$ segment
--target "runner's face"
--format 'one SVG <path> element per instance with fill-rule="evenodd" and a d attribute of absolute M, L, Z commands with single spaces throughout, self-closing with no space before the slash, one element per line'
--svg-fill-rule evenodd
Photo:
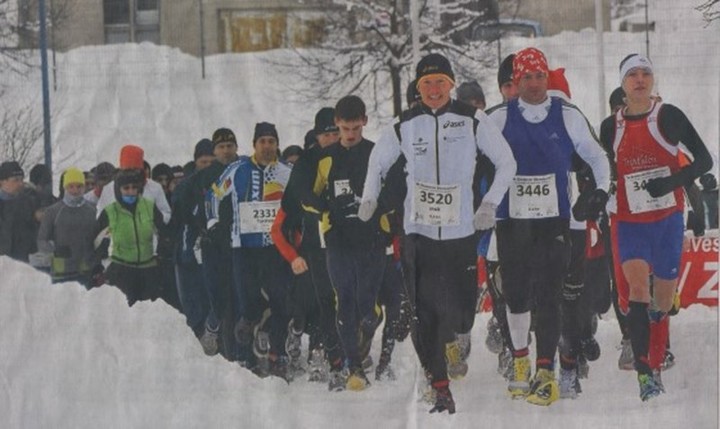
<path fill-rule="evenodd" d="M 453 87 L 452 82 L 442 75 L 423 78 L 418 86 L 423 104 L 432 109 L 437 109 L 447 104 L 450 100 L 450 92 Z"/>
<path fill-rule="evenodd" d="M 351 120 L 335 119 L 335 122 L 339 129 L 340 139 L 341 146 L 352 147 L 361 141 L 363 137 L 362 135 L 362 131 L 367 122 L 367 117 Z"/>
<path fill-rule="evenodd" d="M 203 155 L 198 158 L 195 162 L 196 171 L 199 171 L 209 166 L 215 158 L 215 156 L 213 155 Z"/>
<path fill-rule="evenodd" d="M 503 97 L 503 100 L 506 102 L 518 97 L 518 91 L 517 86 L 514 82 L 510 81 L 502 84 L 500 91 Z"/>
<path fill-rule="evenodd" d="M 335 131 L 330 132 L 320 133 L 316 135 L 316 139 L 321 148 L 326 147 L 338 141 L 339 137 L 339 132 Z"/>
<path fill-rule="evenodd" d="M 547 73 L 539 71 L 526 74 L 521 77 L 518 83 L 518 96 L 524 101 L 530 104 L 541 104 L 547 97 Z"/>
<path fill-rule="evenodd" d="M 237 144 L 232 142 L 221 142 L 216 144 L 213 150 L 213 152 L 217 160 L 224 165 L 226 165 L 233 161 L 237 153 Z"/>
<path fill-rule="evenodd" d="M 649 69 L 641 67 L 637 67 L 630 70 L 624 77 L 622 86 L 628 100 L 632 102 L 645 102 L 649 100 L 654 84 L 654 78 L 653 74 Z"/>
<path fill-rule="evenodd" d="M 24 186 L 23 177 L 19 176 L 15 176 L 4 180 L 0 180 L 0 189 L 10 195 L 14 195 L 20 192 Z"/>
<path fill-rule="evenodd" d="M 272 136 L 261 136 L 254 143 L 254 155 L 257 162 L 263 165 L 269 164 L 277 160 L 278 142 L 276 138 Z"/>
<path fill-rule="evenodd" d="M 78 197 L 84 194 L 85 188 L 86 187 L 82 184 L 78 183 L 71 183 L 65 186 L 65 192 L 70 195 L 74 197 Z"/>

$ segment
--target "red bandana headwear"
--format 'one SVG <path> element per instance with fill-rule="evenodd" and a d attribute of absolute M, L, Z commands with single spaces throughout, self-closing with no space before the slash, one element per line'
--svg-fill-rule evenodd
<path fill-rule="evenodd" d="M 513 62 L 513 80 L 516 85 L 524 74 L 537 72 L 539 71 L 547 74 L 549 72 L 547 61 L 543 53 L 539 50 L 535 48 L 526 48 L 516 53 Z"/>

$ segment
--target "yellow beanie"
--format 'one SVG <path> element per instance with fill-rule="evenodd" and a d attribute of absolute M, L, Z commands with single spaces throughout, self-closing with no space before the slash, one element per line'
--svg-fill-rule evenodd
<path fill-rule="evenodd" d="M 67 187 L 67 185 L 75 183 L 79 183 L 80 184 L 85 185 L 85 177 L 83 172 L 77 168 L 71 167 L 64 171 L 63 180 L 63 187 Z"/>

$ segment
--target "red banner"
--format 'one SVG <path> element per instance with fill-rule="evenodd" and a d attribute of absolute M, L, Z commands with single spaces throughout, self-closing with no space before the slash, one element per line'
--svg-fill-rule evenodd
<path fill-rule="evenodd" d="M 720 249 L 720 237 L 717 230 L 706 231 L 706 236 L 690 238 L 686 244 L 681 261 L 681 271 L 678 284 L 678 290 L 680 294 L 681 307 L 685 308 L 692 304 L 697 303 L 713 306 L 718 306 L 718 257 Z"/>

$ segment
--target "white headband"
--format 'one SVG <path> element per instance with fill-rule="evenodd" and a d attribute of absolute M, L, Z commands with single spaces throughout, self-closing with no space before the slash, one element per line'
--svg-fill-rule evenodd
<path fill-rule="evenodd" d="M 649 59 L 642 55 L 636 54 L 629 58 L 621 65 L 620 70 L 620 81 L 621 85 L 626 75 L 631 69 L 636 68 L 643 68 L 648 69 L 652 74 L 653 68 L 652 64 Z"/>

